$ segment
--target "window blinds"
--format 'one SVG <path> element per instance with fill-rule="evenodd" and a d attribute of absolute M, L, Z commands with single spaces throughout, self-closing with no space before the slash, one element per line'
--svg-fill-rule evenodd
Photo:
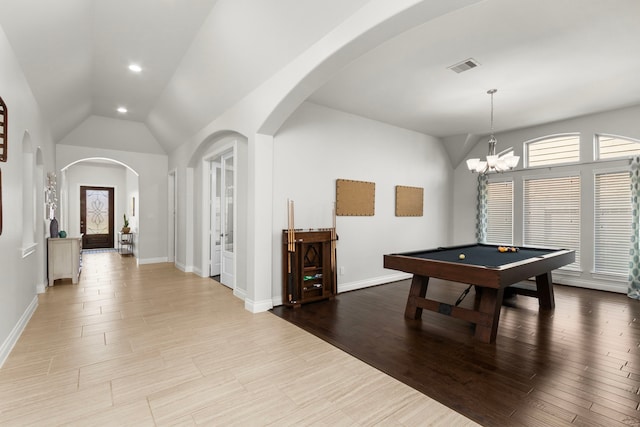
<path fill-rule="evenodd" d="M 594 272 L 627 275 L 629 270 L 629 253 L 632 217 L 631 212 L 631 202 L 630 179 L 628 171 L 616 173 L 596 174 L 594 187 L 595 191 L 594 221 L 595 225 Z"/>
<path fill-rule="evenodd" d="M 580 179 L 578 175 L 568 177 L 533 179 L 524 180 L 524 244 L 528 246 L 543 247 L 551 247 L 575 250 L 575 262 L 563 268 L 574 270 L 579 270 L 580 266 Z"/>
<path fill-rule="evenodd" d="M 579 150 L 579 146 L 580 138 L 578 134 L 565 135 L 547 138 L 532 142 L 526 143 L 527 157 L 527 167 L 533 167 L 557 164 L 576 162 L 580 161 Z"/>
<path fill-rule="evenodd" d="M 598 135 L 597 139 L 598 159 L 610 159 L 614 158 L 627 157 L 640 154 L 640 142 L 625 138 L 610 136 Z"/>
<path fill-rule="evenodd" d="M 513 181 L 501 181 L 499 182 L 488 182 L 487 187 L 487 243 L 502 244 L 513 245 Z"/>

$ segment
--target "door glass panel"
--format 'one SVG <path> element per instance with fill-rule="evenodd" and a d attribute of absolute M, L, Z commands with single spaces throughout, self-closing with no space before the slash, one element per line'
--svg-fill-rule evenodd
<path fill-rule="evenodd" d="M 224 218 L 225 250 L 228 252 L 234 252 L 233 219 L 234 186 L 233 177 L 234 160 L 233 157 L 229 157 L 224 160 L 224 172 L 225 176 L 224 183 L 224 207 L 225 211 Z"/>
<path fill-rule="evenodd" d="M 213 225 L 215 241 L 215 245 L 220 246 L 221 224 L 221 168 L 217 165 L 214 164 L 215 172 L 215 199 L 214 197 L 215 220 Z"/>
<path fill-rule="evenodd" d="M 106 190 L 86 190 L 86 233 L 90 235 L 93 234 L 109 234 L 109 192 Z"/>

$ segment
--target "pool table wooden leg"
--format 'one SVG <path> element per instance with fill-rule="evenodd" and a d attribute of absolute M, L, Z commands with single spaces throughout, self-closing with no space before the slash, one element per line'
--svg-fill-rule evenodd
<path fill-rule="evenodd" d="M 416 299 L 418 298 L 423 299 L 426 295 L 429 280 L 428 276 L 413 275 L 405 312 L 405 317 L 412 319 L 421 319 L 423 309 L 416 305 Z"/>
<path fill-rule="evenodd" d="M 539 301 L 539 307 L 546 309 L 553 309 L 555 306 L 555 301 L 553 287 L 552 276 L 551 271 L 543 274 L 536 276 L 536 282 L 537 294 Z"/>
<path fill-rule="evenodd" d="M 486 343 L 491 343 L 495 341 L 499 322 L 501 308 L 504 292 L 503 288 L 499 289 L 476 286 L 476 298 L 474 303 L 476 310 L 487 315 L 487 319 L 486 323 L 481 321 L 475 325 L 475 338 Z"/>

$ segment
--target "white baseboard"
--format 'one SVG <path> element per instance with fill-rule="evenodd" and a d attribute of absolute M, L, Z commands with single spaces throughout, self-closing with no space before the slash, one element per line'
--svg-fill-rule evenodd
<path fill-rule="evenodd" d="M 246 300 L 246 292 L 247 291 L 236 288 L 233 291 L 233 295 L 240 299 L 244 301 Z"/>
<path fill-rule="evenodd" d="M 338 284 L 338 293 L 356 290 L 378 285 L 409 279 L 412 277 L 412 274 L 406 273 L 396 273 L 398 274 L 387 275 L 349 283 Z"/>
<path fill-rule="evenodd" d="M 36 291 L 38 294 L 45 293 L 48 286 L 48 282 L 45 278 L 45 282 L 41 284 L 37 284 L 36 287 Z"/>
<path fill-rule="evenodd" d="M 273 304 L 271 299 L 257 302 L 245 298 L 245 309 L 253 313 L 258 313 L 267 311 L 273 308 Z"/>
<path fill-rule="evenodd" d="M 618 293 L 627 293 L 627 284 L 613 281 L 583 279 L 578 277 L 573 277 L 554 272 L 552 277 L 555 284 L 577 287 L 596 290 Z"/>
<path fill-rule="evenodd" d="M 152 258 L 142 259 L 138 258 L 137 261 L 138 265 L 149 264 L 164 263 L 168 262 L 168 258 L 166 257 L 159 257 L 157 258 Z"/>
<path fill-rule="evenodd" d="M 8 357 L 11 351 L 17 342 L 21 334 L 24 330 L 30 319 L 38 306 L 38 296 L 36 295 L 23 314 L 7 338 L 0 347 L 0 369 Z"/>

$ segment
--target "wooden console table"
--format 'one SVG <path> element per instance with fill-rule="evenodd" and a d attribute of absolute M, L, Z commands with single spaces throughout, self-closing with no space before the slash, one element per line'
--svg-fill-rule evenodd
<path fill-rule="evenodd" d="M 48 238 L 48 285 L 53 286 L 55 280 L 63 278 L 72 278 L 72 283 L 77 285 L 81 267 L 82 237 L 68 237 L 66 238 Z"/>

